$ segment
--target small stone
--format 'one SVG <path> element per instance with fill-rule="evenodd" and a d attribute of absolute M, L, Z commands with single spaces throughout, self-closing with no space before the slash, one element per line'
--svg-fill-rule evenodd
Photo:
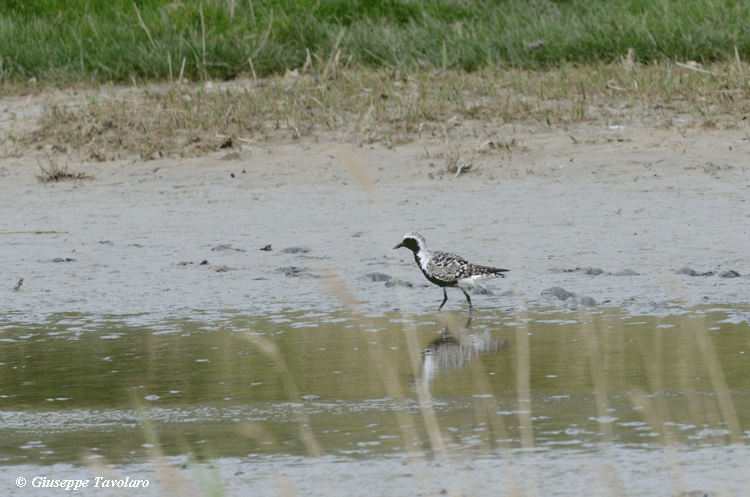
<path fill-rule="evenodd" d="M 625 269 L 614 274 L 614 276 L 634 276 L 638 275 L 638 273 L 631 269 Z"/>
<path fill-rule="evenodd" d="M 552 295 L 560 300 L 564 301 L 570 298 L 575 297 L 575 294 L 564 289 L 560 287 L 552 287 L 542 291 L 542 295 Z"/>
<path fill-rule="evenodd" d="M 692 269 L 686 266 L 676 271 L 676 274 L 684 274 L 690 276 L 698 276 L 698 273 Z"/>
<path fill-rule="evenodd" d="M 597 276 L 602 274 L 605 272 L 600 268 L 596 268 L 587 267 L 583 268 L 577 268 L 577 271 L 581 272 L 587 275 Z"/>
<path fill-rule="evenodd" d="M 308 253 L 310 249 L 299 247 L 288 247 L 281 250 L 282 253 L 291 254 L 304 253 Z"/>
<path fill-rule="evenodd" d="M 579 298 L 580 305 L 581 305 L 585 307 L 595 307 L 597 304 L 595 300 L 591 297 L 587 296 L 583 296 Z"/>
<path fill-rule="evenodd" d="M 734 278 L 742 276 L 736 271 L 732 270 L 728 270 L 719 274 L 719 277 L 724 278 Z"/>
<path fill-rule="evenodd" d="M 273 245 L 269 244 L 262 247 L 259 249 L 262 251 L 272 251 L 272 246 Z"/>
<path fill-rule="evenodd" d="M 240 252 L 245 252 L 245 250 L 243 249 L 235 248 L 230 244 L 220 244 L 210 249 L 213 251 L 219 251 L 230 250 Z"/>

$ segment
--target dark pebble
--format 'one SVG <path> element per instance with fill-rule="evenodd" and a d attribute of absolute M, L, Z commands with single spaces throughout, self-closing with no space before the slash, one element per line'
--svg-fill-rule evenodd
<path fill-rule="evenodd" d="M 690 276 L 698 276 L 698 273 L 692 269 L 686 266 L 676 271 L 676 274 L 684 274 Z"/>
<path fill-rule="evenodd" d="M 576 268 L 577 271 L 583 273 L 587 275 L 597 276 L 602 274 L 605 272 L 600 268 L 596 268 L 587 267 L 583 268 Z"/>
<path fill-rule="evenodd" d="M 702 273 L 700 273 L 686 266 L 676 271 L 676 274 L 683 274 L 691 276 L 713 276 L 717 273 L 714 271 L 709 271 Z"/>
<path fill-rule="evenodd" d="M 273 245 L 269 244 L 259 249 L 262 251 L 272 251 L 272 246 Z"/>
<path fill-rule="evenodd" d="M 725 278 L 734 278 L 742 276 L 736 271 L 732 270 L 728 270 L 723 272 L 719 274 L 720 277 Z"/>
<path fill-rule="evenodd" d="M 204 259 L 205 260 L 201 261 L 200 265 L 208 265 L 209 263 L 209 261 Z"/>
<path fill-rule="evenodd" d="M 57 257 L 52 260 L 52 262 L 58 263 L 67 262 L 72 262 L 76 260 L 72 258 L 67 258 Z"/>

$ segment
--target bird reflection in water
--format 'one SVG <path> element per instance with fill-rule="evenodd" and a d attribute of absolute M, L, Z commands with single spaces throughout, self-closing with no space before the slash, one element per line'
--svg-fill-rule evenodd
<path fill-rule="evenodd" d="M 471 335 L 468 333 L 473 319 L 470 315 L 463 329 L 451 316 L 440 316 L 444 329 L 442 336 L 430 342 L 423 351 L 421 367 L 418 374 L 414 379 L 413 387 L 422 386 L 429 390 L 429 386 L 435 377 L 444 372 L 461 368 L 468 365 L 471 361 L 481 356 L 497 353 L 506 346 L 506 341 L 493 338 L 487 330 L 480 334 Z"/>

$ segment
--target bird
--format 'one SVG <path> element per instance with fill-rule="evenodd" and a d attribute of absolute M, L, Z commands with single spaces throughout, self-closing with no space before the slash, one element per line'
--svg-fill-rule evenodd
<path fill-rule="evenodd" d="M 424 237 L 416 232 L 410 232 L 404 235 L 403 241 L 396 245 L 393 249 L 405 247 L 413 252 L 416 263 L 424 275 L 430 282 L 443 288 L 444 298 L 438 309 L 439 312 L 448 300 L 446 288 L 450 286 L 458 286 L 463 292 L 469 304 L 470 311 L 474 310 L 471 300 L 464 287 L 474 286 L 477 281 L 492 278 L 504 277 L 504 273 L 510 270 L 478 265 L 470 263 L 458 255 L 439 251 L 434 251 L 429 248 Z"/>
<path fill-rule="evenodd" d="M 20 278 L 20 279 L 16 285 L 13 289 L 13 291 L 19 291 L 21 286 L 22 286 L 23 282 L 23 278 Z"/>

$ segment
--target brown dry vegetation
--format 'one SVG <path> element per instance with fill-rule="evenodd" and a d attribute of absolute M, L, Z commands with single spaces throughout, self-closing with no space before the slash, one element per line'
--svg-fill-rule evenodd
<path fill-rule="evenodd" d="M 544 72 L 498 69 L 468 73 L 448 70 L 406 74 L 371 70 L 342 70 L 330 61 L 317 72 L 311 64 L 281 77 L 262 80 L 247 78 L 226 83 L 166 84 L 127 88 L 107 87 L 87 92 L 77 105 L 47 104 L 33 130 L 12 137 L 15 147 L 60 148 L 89 160 L 103 161 L 135 153 L 145 160 L 167 156 L 199 156 L 226 148 L 277 140 L 318 139 L 325 133 L 332 139 L 361 144 L 378 142 L 393 147 L 428 135 L 445 139 L 447 153 L 453 153 L 459 141 L 474 154 L 495 149 L 507 152 L 515 145 L 497 133 L 498 126 L 533 123 L 554 127 L 593 121 L 607 126 L 636 122 L 660 128 L 715 127 L 736 127 L 750 111 L 749 94 L 742 67 L 731 63 L 704 68 L 670 64 L 639 66 L 626 58 L 619 64 L 593 67 L 568 67 Z"/>

